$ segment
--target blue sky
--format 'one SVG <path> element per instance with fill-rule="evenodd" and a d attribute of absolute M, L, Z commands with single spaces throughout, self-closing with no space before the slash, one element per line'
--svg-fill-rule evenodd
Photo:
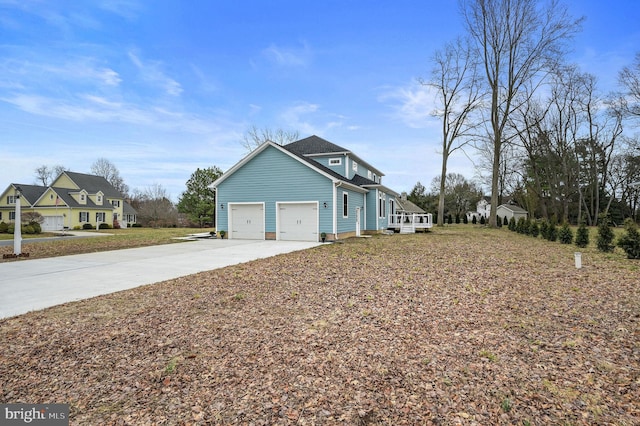
<path fill-rule="evenodd" d="M 300 131 L 301 138 L 315 134 L 351 150 L 386 174 L 382 183 L 398 191 L 410 191 L 418 180 L 428 187 L 441 168 L 439 121 L 429 116 L 434 100 L 416 79 L 429 76 L 431 54 L 462 32 L 457 0 L 333 1 L 222 1 L 50 0 L 0 0 L 0 188 L 12 183 L 34 183 L 36 166 L 61 164 L 76 172 L 89 172 L 91 164 L 102 156 L 115 164 L 128 186 L 142 190 L 153 184 L 161 184 L 176 201 L 194 170 L 215 165 L 226 171 L 246 154 L 240 142 L 249 126 Z M 582 31 L 575 39 L 570 60 L 598 77 L 602 90 L 615 90 L 617 72 L 640 52 L 640 1 L 571 0 L 566 3 L 574 17 L 586 16 Z M 460 152 L 450 159 L 449 170 L 473 178 L 474 151 L 468 151 L 469 158 Z"/>

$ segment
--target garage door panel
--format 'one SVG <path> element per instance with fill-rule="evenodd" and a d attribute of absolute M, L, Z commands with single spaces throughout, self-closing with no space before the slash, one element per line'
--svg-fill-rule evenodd
<path fill-rule="evenodd" d="M 278 213 L 279 229 L 279 239 L 290 241 L 318 241 L 318 212 L 317 203 L 283 203 L 279 205 Z"/>
<path fill-rule="evenodd" d="M 244 204 L 240 205 L 231 205 L 231 239 L 264 239 L 264 209 L 262 204 Z"/>
<path fill-rule="evenodd" d="M 63 224 L 64 220 L 63 216 L 43 216 L 44 220 L 41 226 L 43 231 L 57 231 L 63 229 Z"/>

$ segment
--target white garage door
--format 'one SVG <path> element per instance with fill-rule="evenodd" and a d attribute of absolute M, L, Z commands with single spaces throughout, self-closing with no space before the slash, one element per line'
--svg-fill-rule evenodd
<path fill-rule="evenodd" d="M 262 204 L 230 204 L 231 217 L 230 218 L 230 238 L 235 239 L 253 239 L 264 240 L 265 236 L 264 231 L 264 208 Z"/>
<path fill-rule="evenodd" d="M 279 240 L 296 241 L 318 241 L 318 210 L 317 203 L 278 203 L 278 224 Z"/>
<path fill-rule="evenodd" d="M 63 216 L 44 216 L 44 221 L 41 226 L 43 231 L 57 231 L 63 229 Z"/>

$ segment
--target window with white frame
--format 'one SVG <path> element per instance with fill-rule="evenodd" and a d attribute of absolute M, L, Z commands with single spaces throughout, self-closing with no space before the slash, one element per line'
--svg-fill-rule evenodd
<path fill-rule="evenodd" d="M 8 196 L 7 197 L 7 204 L 15 204 L 16 202 L 16 196 L 14 195 L 10 195 Z"/>
<path fill-rule="evenodd" d="M 368 177 L 367 175 L 368 179 L 370 179 L 371 181 L 372 177 L 372 173 L 369 169 L 368 173 Z"/>
<path fill-rule="evenodd" d="M 105 222 L 105 218 L 106 216 L 105 212 L 96 212 L 96 222 Z"/>
<path fill-rule="evenodd" d="M 102 205 L 103 203 L 103 199 L 102 195 L 97 195 L 97 204 Z"/>
<path fill-rule="evenodd" d="M 348 217 L 348 194 L 347 192 L 343 192 L 343 216 L 344 218 Z"/>
<path fill-rule="evenodd" d="M 381 192 L 379 194 L 379 217 L 382 218 L 386 217 L 386 211 L 385 194 Z"/>
<path fill-rule="evenodd" d="M 86 197 L 84 193 L 81 193 L 80 196 L 80 201 L 86 201 Z"/>
<path fill-rule="evenodd" d="M 15 220 L 15 211 L 11 212 L 9 212 L 9 220 Z"/>
<path fill-rule="evenodd" d="M 329 165 L 332 166 L 338 166 L 342 164 L 342 159 L 340 158 L 333 158 L 329 159 Z"/>
<path fill-rule="evenodd" d="M 89 212 L 79 212 L 79 221 L 82 222 L 89 222 Z"/>
<path fill-rule="evenodd" d="M 354 172 L 357 172 L 358 170 L 358 163 L 354 161 L 352 163 L 352 168 Z"/>
<path fill-rule="evenodd" d="M 113 207 L 120 207 L 120 201 L 118 200 L 112 200 L 111 203 Z"/>

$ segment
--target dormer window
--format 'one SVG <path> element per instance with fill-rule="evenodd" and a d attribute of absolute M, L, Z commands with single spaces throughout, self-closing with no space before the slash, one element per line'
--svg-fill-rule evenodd
<path fill-rule="evenodd" d="M 370 179 L 371 181 L 372 177 L 372 173 L 369 169 L 368 173 L 368 177 L 367 175 L 368 179 Z"/>
<path fill-rule="evenodd" d="M 340 158 L 333 158 L 329 159 L 329 165 L 332 166 L 338 166 L 342 164 L 342 159 Z"/>
<path fill-rule="evenodd" d="M 358 171 L 358 166 L 357 162 L 353 161 L 352 166 L 353 171 L 356 172 Z"/>
<path fill-rule="evenodd" d="M 95 204 L 102 205 L 103 203 L 102 195 L 97 195 L 97 203 Z"/>
<path fill-rule="evenodd" d="M 82 202 L 86 201 L 86 197 L 84 193 L 81 193 L 80 196 L 80 201 Z"/>

